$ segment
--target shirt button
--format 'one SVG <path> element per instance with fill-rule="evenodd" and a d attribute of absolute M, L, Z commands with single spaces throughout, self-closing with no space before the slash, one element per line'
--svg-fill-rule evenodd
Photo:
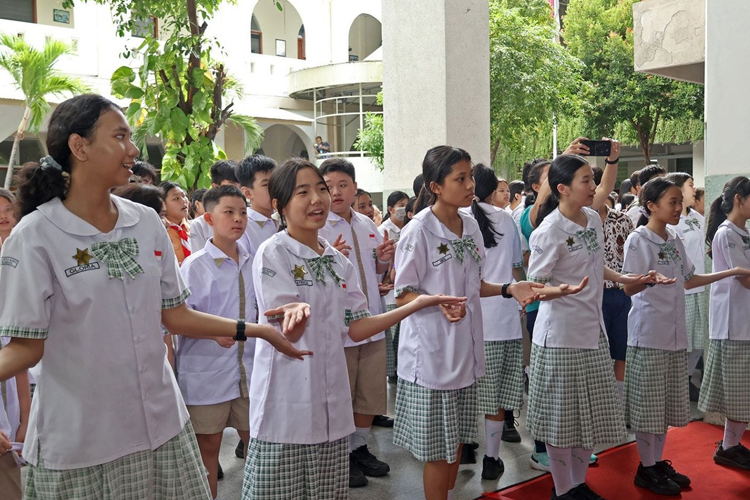
<path fill-rule="evenodd" d="M 131 313 L 134 314 L 136 313 L 136 309 L 135 307 L 131 307 L 130 310 Z"/>
<path fill-rule="evenodd" d="M 138 370 L 142 373 L 145 373 L 146 371 L 146 367 L 142 367 Z"/>

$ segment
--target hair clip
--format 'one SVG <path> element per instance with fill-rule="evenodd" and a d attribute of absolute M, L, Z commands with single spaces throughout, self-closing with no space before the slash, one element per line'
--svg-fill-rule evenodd
<path fill-rule="evenodd" d="M 641 215 L 642 215 L 648 219 L 649 219 L 651 214 L 650 213 L 646 207 L 641 206 L 639 210 Z"/>
<path fill-rule="evenodd" d="M 48 155 L 39 160 L 39 164 L 44 168 L 51 168 L 56 169 L 62 171 L 62 167 L 52 156 Z"/>

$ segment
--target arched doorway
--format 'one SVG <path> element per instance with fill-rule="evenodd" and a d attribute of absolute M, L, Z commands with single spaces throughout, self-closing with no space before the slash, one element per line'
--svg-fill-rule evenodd
<path fill-rule="evenodd" d="M 252 51 L 254 53 L 283 57 L 305 59 L 305 32 L 303 23 L 299 13 L 292 3 L 287 0 L 279 0 L 283 9 L 279 11 L 274 2 L 259 1 L 254 8 L 251 21 Z"/>
<path fill-rule="evenodd" d="M 368 14 L 360 14 L 353 22 L 349 31 L 349 61 L 362 61 L 366 58 L 382 45 L 382 25 L 376 18 Z"/>
<path fill-rule="evenodd" d="M 297 131 L 292 128 L 285 125 L 275 124 L 269 127 L 265 130 L 264 139 L 261 145 L 260 151 L 280 163 L 290 158 L 304 156 L 310 157 L 310 154 L 304 141 Z"/>

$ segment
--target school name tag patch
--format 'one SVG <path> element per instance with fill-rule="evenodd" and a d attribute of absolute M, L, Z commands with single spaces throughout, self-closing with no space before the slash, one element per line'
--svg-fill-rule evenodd
<path fill-rule="evenodd" d="M 577 251 L 582 249 L 583 248 L 583 244 L 576 244 L 574 238 L 570 237 L 568 237 L 566 241 L 566 243 L 568 247 L 568 251 L 571 252 Z"/>
<path fill-rule="evenodd" d="M 291 272 L 294 278 L 295 286 L 308 286 L 313 287 L 313 281 L 305 279 L 307 272 L 304 266 L 295 265 Z"/>
<path fill-rule="evenodd" d="M 0 265 L 5 266 L 10 266 L 14 268 L 18 267 L 19 261 L 19 260 L 12 257 L 2 257 L 0 264 Z"/>
<path fill-rule="evenodd" d="M 263 267 L 261 273 L 262 271 L 262 274 L 270 277 L 274 277 L 276 274 L 276 272 L 269 268 L 265 267 Z"/>
<path fill-rule="evenodd" d="M 70 277 L 78 274 L 85 271 L 96 270 L 100 269 L 100 266 L 98 262 L 93 262 L 93 263 L 72 267 L 65 270 L 66 277 Z"/>
<path fill-rule="evenodd" d="M 435 267 L 439 266 L 448 261 L 452 259 L 452 255 L 450 252 L 436 261 L 433 261 L 432 264 Z"/>

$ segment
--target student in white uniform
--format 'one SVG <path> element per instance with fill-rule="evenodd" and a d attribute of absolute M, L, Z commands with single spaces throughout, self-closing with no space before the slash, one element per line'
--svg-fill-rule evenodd
<path fill-rule="evenodd" d="M 387 230 L 389 236 L 397 244 L 400 238 L 400 234 L 406 222 L 406 205 L 409 199 L 408 195 L 401 191 L 394 191 L 387 197 L 387 211 L 384 222 L 377 228 L 382 238 Z M 396 324 L 395 326 L 386 331 L 386 370 L 389 382 L 396 384 L 397 353 L 400 324 Z M 384 298 L 385 305 L 387 312 L 396 308 L 395 297 L 394 291 L 392 289 Z M 381 283 L 393 287 L 392 272 L 385 272 Z"/>
<path fill-rule="evenodd" d="M 630 206 L 627 211 L 627 215 L 631 218 L 633 225 L 637 227 L 639 221 L 641 216 L 640 207 L 640 193 L 644 185 L 653 178 L 666 176 L 666 171 L 663 167 L 653 164 L 645 167 L 637 172 L 637 196 L 634 202 Z"/>
<path fill-rule="evenodd" d="M 247 157 L 237 166 L 237 175 L 242 193 L 246 196 L 251 206 L 248 210 L 248 222 L 246 232 L 246 236 L 249 244 L 248 248 L 253 255 L 257 254 L 259 246 L 277 232 L 277 223 L 273 217 L 274 211 L 268 191 L 268 182 L 276 166 L 276 162 L 267 156 L 255 154 Z"/>
<path fill-rule="evenodd" d="M 657 287 L 649 287 L 643 284 L 625 285 L 625 292 L 634 298 L 628 321 L 628 348 L 625 383 L 626 418 L 635 434 L 641 460 L 635 478 L 636 485 L 663 495 L 679 495 L 681 490 L 691 485 L 688 477 L 675 471 L 670 462 L 662 459 L 668 426 L 685 426 L 689 422 L 690 408 L 686 383 L 688 335 L 685 320 L 685 289 L 704 286 L 724 278 L 741 274 L 748 275 L 750 271 L 737 268 L 711 274 L 695 273 L 695 268 L 682 240 L 667 224 L 676 225 L 682 212 L 682 190 L 670 181 L 659 176 L 643 185 L 639 197 L 639 204 L 642 215 L 638 227 L 626 240 L 623 268 L 626 272 L 645 273 L 652 269 L 669 280 Z"/>
<path fill-rule="evenodd" d="M 357 189 L 354 166 L 344 158 L 329 158 L 322 163 L 320 169 L 330 190 L 332 201 L 327 223 L 320 231 L 320 236 L 335 245 L 336 240 L 347 244 L 350 248 L 347 255 L 357 271 L 357 283 L 366 296 L 370 314 L 377 315 L 384 311 L 379 289 L 380 275 L 390 270 L 392 258 L 395 251 L 394 242 L 388 236 L 382 237 L 371 219 L 355 211 L 351 208 L 356 199 Z M 347 338 L 344 344 L 352 396 L 355 430 L 350 438 L 351 466 L 350 487 L 359 487 L 367 485 L 367 476 L 378 477 L 386 475 L 390 470 L 388 464 L 377 459 L 369 450 L 367 442 L 375 415 L 385 415 L 387 408 L 387 387 L 385 331 L 359 343 Z"/>
<path fill-rule="evenodd" d="M 232 185 L 239 188 L 240 186 L 237 176 L 237 166 L 234 162 L 225 160 L 216 161 L 210 168 L 211 182 L 211 188 L 224 185 Z M 190 232 L 189 236 L 190 242 L 190 247 L 192 251 L 197 251 L 204 248 L 206 242 L 213 234 L 210 224 L 201 216 L 190 221 Z"/>
<path fill-rule="evenodd" d="M 738 277 L 717 282 L 711 287 L 710 316 L 710 338 L 698 409 L 705 412 L 719 412 L 726 416 L 724 436 L 715 453 L 714 461 L 719 464 L 750 471 L 750 450 L 740 443 L 750 420 L 750 317 L 750 277 Z M 737 267 L 750 268 L 750 235 L 746 225 L 750 217 L 750 179 L 739 175 L 726 184 L 720 197 L 713 202 L 709 217 L 707 239 L 710 243 L 714 272 L 720 272 Z"/>
<path fill-rule="evenodd" d="M 22 499 L 21 478 L 21 472 L 14 452 L 6 451 L 11 443 L 23 443 L 26 433 L 30 411 L 30 396 L 29 373 L 25 371 L 16 376 L 0 383 L 0 492 L 3 492 L 3 500 L 18 500 Z M 10 340 L 3 336 L 0 340 L 0 351 Z"/>
<path fill-rule="evenodd" d="M 0 383 L 36 364 L 36 387 L 23 455 L 31 465 L 26 476 L 25 498 L 93 500 L 158 498 L 167 499 L 210 499 L 208 484 L 186 408 L 165 353 L 160 326 L 162 322 L 171 330 L 200 335 L 243 338 L 247 335 L 266 338 L 286 353 L 302 358 L 302 354 L 271 326 L 250 325 L 189 310 L 183 303 L 190 292 L 180 276 L 172 245 L 161 222 L 152 209 L 109 195 L 112 187 L 127 184 L 138 149 L 132 142 L 130 128 L 118 105 L 96 94 L 80 95 L 59 104 L 50 117 L 47 145 L 50 155 L 22 170 L 18 193 L 22 219 L 3 246 L 0 264 L 0 335 L 12 338 L 0 352 Z M 285 307 L 285 319 L 294 319 L 306 304 Z"/>
<path fill-rule="evenodd" d="M 248 387 L 252 372 L 255 341 L 237 342 L 225 338 L 209 339 L 184 336 L 179 339 L 175 353 L 177 379 L 195 431 L 203 462 L 207 469 L 212 496 L 217 497 L 218 461 L 224 428 L 235 427 L 244 443 L 248 443 L 249 421 Z M 247 202 L 241 191 L 230 184 L 210 189 L 204 197 L 205 219 L 213 229 L 213 235 L 203 247 L 186 259 L 181 267 L 181 272 L 192 293 L 186 302 L 189 308 L 227 318 L 241 317 L 247 323 L 257 323 L 255 295 L 252 285 L 252 256 L 241 242 L 247 222 Z"/>
<path fill-rule="evenodd" d="M 705 256 L 706 250 L 704 217 L 691 207 L 695 202 L 695 190 L 693 178 L 690 174 L 679 172 L 667 174 L 666 178 L 682 189 L 683 199 L 683 210 L 680 216 L 679 225 L 668 225 L 681 239 L 690 258 L 699 273 L 705 273 Z M 704 352 L 704 339 L 707 335 L 709 322 L 708 305 L 708 290 L 704 287 L 685 288 L 686 311 L 685 319 L 688 330 L 688 380 L 690 401 L 697 402 L 699 397 L 699 389 L 690 379 L 693 375 L 700 359 Z"/>
<path fill-rule="evenodd" d="M 425 462 L 423 483 L 426 499 L 443 499 L 452 495 L 462 449 L 461 444 L 476 437 L 478 408 L 476 383 L 485 373 L 485 363 L 481 297 L 502 295 L 506 298 L 514 297 L 524 305 L 535 300 L 541 287 L 527 282 L 499 284 L 484 281 L 484 251 L 483 236 L 474 218 L 458 210 L 472 205 L 474 194 L 471 158 L 467 151 L 449 146 L 438 146 L 428 151 L 423 162 L 424 196 L 428 207 L 416 214 L 402 232 L 396 255 L 396 300 L 399 309 L 426 294 L 448 293 L 468 296 L 467 303 L 462 307 L 424 310 L 402 321 L 400 334 L 394 443 L 407 449 L 420 461 Z"/>
<path fill-rule="evenodd" d="M 621 404 L 612 368 L 601 306 L 605 279 L 621 283 L 653 282 L 653 276 L 623 275 L 605 267 L 602 223 L 598 213 L 590 208 L 596 192 L 593 170 L 583 156 L 563 154 L 553 161 L 547 176 L 551 194 L 539 209 L 538 228 L 531 234 L 530 245 L 529 280 L 554 285 L 565 283 L 581 283 L 573 287 L 555 287 L 543 290 L 548 299 L 563 295 L 559 300 L 541 303 L 533 334 L 527 426 L 534 439 L 545 442 L 554 484 L 552 499 L 600 498 L 584 482 L 595 443 L 621 443 L 626 436 Z M 613 141 L 611 164 L 617 164 L 620 145 Z"/>
<path fill-rule="evenodd" d="M 246 465 L 242 499 L 255 500 L 287 498 L 298 500 L 311 499 L 344 499 L 348 497 L 349 437 L 355 430 L 343 337 L 359 342 L 379 333 L 419 309 L 438 310 L 438 304 L 461 304 L 464 298 L 425 296 L 415 303 L 377 316 L 371 316 L 365 296 L 358 286 L 358 272 L 348 259 L 319 236 L 319 231 L 327 222 L 331 198 L 325 180 L 316 167 L 306 160 L 292 158 L 275 170 L 269 182 L 269 192 L 284 229 L 262 244 L 253 262 L 253 279 L 260 310 L 276 307 L 292 298 L 308 301 L 311 307 L 304 334 L 289 337 L 296 347 L 315 352 L 305 363 L 298 363 L 286 356 L 279 355 L 265 342 L 257 342 L 250 392 L 250 443 Z M 268 323 L 267 317 L 261 317 L 260 323 Z"/>
<path fill-rule="evenodd" d="M 517 301 L 496 296 L 481 298 L 486 366 L 486 375 L 478 380 L 478 398 L 480 411 L 485 414 L 485 434 L 487 450 L 483 460 L 482 479 L 495 480 L 504 472 L 504 465 L 499 455 L 506 411 L 520 410 L 523 402 L 523 353 L 522 334 Z M 476 197 L 470 212 L 476 220 L 482 235 L 486 254 L 485 265 L 483 270 L 485 279 L 490 282 L 501 283 L 525 280 L 519 233 L 511 215 L 504 209 L 491 206 L 493 194 L 500 185 L 492 169 L 481 164 L 476 164 L 473 171 Z"/>

